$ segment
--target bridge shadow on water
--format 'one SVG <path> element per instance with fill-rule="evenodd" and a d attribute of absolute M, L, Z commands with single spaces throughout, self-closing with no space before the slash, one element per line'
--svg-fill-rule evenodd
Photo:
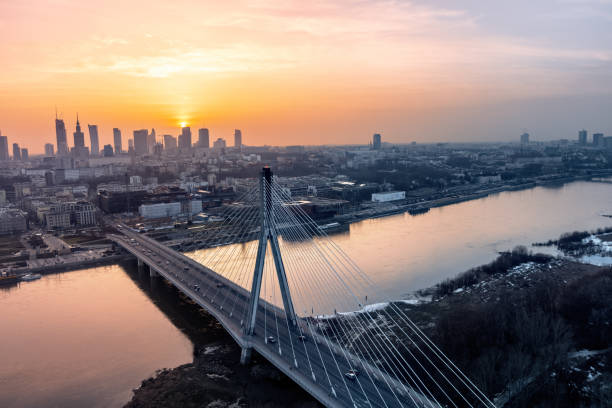
<path fill-rule="evenodd" d="M 240 349 L 231 337 L 215 319 L 162 277 L 150 277 L 146 269 L 139 269 L 135 261 L 127 261 L 120 264 L 123 270 L 151 301 L 193 344 L 193 362 L 173 369 L 161 370 L 155 377 L 144 380 L 142 384 L 126 407 L 178 407 L 187 405 L 204 406 L 215 401 L 222 401 L 230 404 L 240 400 L 250 406 L 282 407 L 314 407 L 319 406 L 318 402 L 282 373 L 255 352 L 251 363 L 246 366 L 239 365 Z"/>

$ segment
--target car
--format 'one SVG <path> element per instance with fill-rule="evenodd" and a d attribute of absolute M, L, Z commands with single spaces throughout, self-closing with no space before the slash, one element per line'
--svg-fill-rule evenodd
<path fill-rule="evenodd" d="M 200 290 L 199 285 L 195 284 L 193 286 L 194 290 L 198 291 Z"/>
<path fill-rule="evenodd" d="M 221 288 L 225 286 L 224 285 L 223 283 L 217 283 L 216 286 L 217 288 Z"/>
<path fill-rule="evenodd" d="M 354 369 L 350 369 L 345 373 L 345 377 L 346 377 L 351 380 L 356 380 L 358 373 L 358 371 Z"/>
<path fill-rule="evenodd" d="M 276 343 L 276 338 L 273 336 L 268 336 L 267 338 L 267 342 L 272 344 Z"/>
<path fill-rule="evenodd" d="M 184 269 L 183 267 L 184 271 L 188 271 L 189 269 L 189 267 L 184 267 Z"/>
<path fill-rule="evenodd" d="M 307 338 L 305 335 L 300 335 L 297 337 L 300 341 L 304 342 L 308 339 Z"/>

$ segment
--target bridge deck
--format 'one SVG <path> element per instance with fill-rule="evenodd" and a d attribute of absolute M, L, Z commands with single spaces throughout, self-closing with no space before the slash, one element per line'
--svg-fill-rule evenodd
<path fill-rule="evenodd" d="M 358 359 L 320 335 L 303 320 L 299 319 L 299 328 L 289 327 L 285 324 L 276 325 L 276 320 L 284 322 L 284 311 L 260 299 L 256 325 L 256 333 L 252 336 L 244 336 L 242 323 L 249 300 L 249 291 L 182 254 L 142 234 L 135 233 L 125 226 L 121 229 L 122 235 L 111 235 L 111 239 L 169 281 L 216 318 L 241 347 L 251 347 L 263 356 L 324 405 L 331 407 L 414 407 L 422 405 L 421 401 L 431 404 L 427 398 L 395 380 L 371 365 L 359 365 L 361 373 L 354 381 L 343 376 L 350 369 L 349 362 L 355 366 Z M 264 334 L 266 327 L 273 328 L 277 343 L 266 343 Z M 300 330 L 307 336 L 306 342 L 299 339 Z"/>

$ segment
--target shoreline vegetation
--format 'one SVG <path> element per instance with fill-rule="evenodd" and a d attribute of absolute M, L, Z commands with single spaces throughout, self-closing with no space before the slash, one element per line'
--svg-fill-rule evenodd
<path fill-rule="evenodd" d="M 605 407 L 612 398 L 612 304 L 609 300 L 612 293 L 612 267 L 580 263 L 571 258 L 531 253 L 524 247 L 502 253 L 491 263 L 473 268 L 428 289 L 416 292 L 416 300 L 393 302 L 451 358 L 498 407 Z M 302 391 L 297 399 L 286 399 L 300 389 L 267 362 L 258 360 L 254 366 L 246 369 L 238 364 L 237 347 L 229 337 L 217 350 L 205 342 L 220 342 L 213 332 L 194 342 L 194 362 L 174 369 L 159 371 L 156 376 L 144 381 L 126 407 L 216 406 L 310 407 L 319 405 Z M 569 243 L 574 255 L 578 246 L 591 247 L 593 234 L 608 234 L 610 227 L 594 231 L 563 234 L 559 239 L 550 242 L 562 251 Z M 391 326 L 390 330 L 400 344 L 411 344 L 410 339 Z M 354 312 L 327 317 L 333 319 L 355 319 Z M 385 308 L 385 304 L 360 313 L 371 313 L 374 317 Z M 258 384 L 271 392 L 255 392 L 256 387 L 248 384 Z M 202 318 L 211 319 L 206 313 L 198 310 Z M 395 313 L 387 304 L 387 313 Z"/>

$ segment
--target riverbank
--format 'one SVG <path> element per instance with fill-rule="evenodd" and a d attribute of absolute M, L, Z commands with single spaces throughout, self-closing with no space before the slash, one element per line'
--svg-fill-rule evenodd
<path fill-rule="evenodd" d="M 545 179 L 532 181 L 515 185 L 508 184 L 476 191 L 472 193 L 463 195 L 455 195 L 432 200 L 420 201 L 416 203 L 379 203 L 369 208 L 348 213 L 336 216 L 333 220 L 340 223 L 349 224 L 354 223 L 368 219 L 382 217 L 409 212 L 413 212 L 417 215 L 427 212 L 430 209 L 464 202 L 484 198 L 490 195 L 504 192 L 524 190 L 540 186 L 552 186 L 561 185 L 578 181 L 588 181 L 595 177 L 603 177 L 600 175 L 596 176 L 586 175 L 577 175 L 551 179 Z"/>

